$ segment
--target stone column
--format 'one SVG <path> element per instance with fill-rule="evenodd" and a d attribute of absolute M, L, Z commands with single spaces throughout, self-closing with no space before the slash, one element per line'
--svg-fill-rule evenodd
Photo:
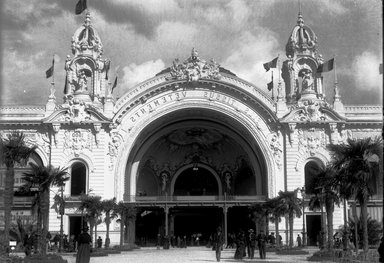
<path fill-rule="evenodd" d="M 165 206 L 164 210 L 165 214 L 165 235 L 169 235 L 169 231 L 168 230 L 169 226 L 168 223 L 169 207 Z"/>
<path fill-rule="evenodd" d="M 224 224 L 224 230 L 225 244 L 227 244 L 228 233 L 227 228 L 228 227 L 227 223 L 227 219 L 228 207 L 224 206 L 223 208 Z"/>
<path fill-rule="evenodd" d="M 136 228 L 135 224 L 136 220 L 136 217 L 133 217 L 128 219 L 128 242 L 130 246 L 134 246 L 135 242 L 135 232 Z"/>
<path fill-rule="evenodd" d="M 170 228 L 169 230 L 172 235 L 176 234 L 174 232 L 174 223 L 175 215 L 171 214 L 169 219 L 170 223 L 169 221 Z"/>

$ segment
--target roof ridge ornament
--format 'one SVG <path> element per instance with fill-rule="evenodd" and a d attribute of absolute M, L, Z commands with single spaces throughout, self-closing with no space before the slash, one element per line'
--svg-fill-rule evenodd
<path fill-rule="evenodd" d="M 199 58 L 197 49 L 193 48 L 191 52 L 191 56 L 183 62 L 181 63 L 177 57 L 173 62 L 173 64 L 170 68 L 170 72 L 166 79 L 169 80 L 175 79 L 180 80 L 185 79 L 190 82 L 195 82 L 201 79 L 220 79 L 221 77 L 219 70 L 220 65 L 213 59 L 208 62 L 204 60 Z"/>

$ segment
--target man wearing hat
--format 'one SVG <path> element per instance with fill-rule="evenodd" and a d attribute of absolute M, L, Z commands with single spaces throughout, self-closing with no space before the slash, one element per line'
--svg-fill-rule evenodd
<path fill-rule="evenodd" d="M 216 231 L 216 232 L 213 237 L 213 247 L 215 248 L 216 254 L 216 258 L 219 263 L 221 257 L 221 253 L 222 247 L 224 243 L 224 236 L 222 232 L 221 227 L 219 226 Z"/>
<path fill-rule="evenodd" d="M 259 235 L 257 237 L 259 252 L 261 260 L 266 258 L 266 251 L 265 253 L 266 245 L 266 235 L 265 235 L 263 230 L 261 230 Z"/>
<path fill-rule="evenodd" d="M 248 232 L 248 234 L 246 240 L 247 244 L 247 248 L 248 258 L 253 259 L 254 257 L 254 252 L 256 244 L 256 236 L 253 229 L 249 229 Z"/>

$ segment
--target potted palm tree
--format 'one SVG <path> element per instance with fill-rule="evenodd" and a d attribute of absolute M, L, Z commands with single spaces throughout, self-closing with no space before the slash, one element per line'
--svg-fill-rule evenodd
<path fill-rule="evenodd" d="M 120 243 L 119 250 L 125 251 L 126 250 L 131 250 L 136 247 L 134 243 L 133 242 L 134 236 L 132 237 L 133 233 L 129 234 L 130 222 L 131 222 L 136 219 L 136 214 L 137 212 L 135 207 L 131 204 L 120 201 L 115 208 L 116 209 L 112 212 L 117 216 L 121 218 L 119 218 L 120 224 Z M 124 244 L 129 243 L 126 245 Z"/>
<path fill-rule="evenodd" d="M 368 250 L 368 229 L 367 225 L 368 215 L 367 207 L 369 199 L 373 192 L 372 187 L 370 183 L 374 174 L 379 174 L 383 151 L 382 141 L 381 137 L 373 138 L 368 137 L 363 139 L 348 139 L 347 142 L 339 145 L 329 145 L 328 148 L 333 158 L 332 165 L 337 173 L 337 180 L 335 184 L 338 186 L 340 194 L 344 195 L 344 198 L 350 198 L 352 197 L 359 202 L 361 209 L 361 219 L 363 231 L 363 246 L 364 254 L 367 254 Z"/>
<path fill-rule="evenodd" d="M 47 255 L 47 245 L 46 238 L 49 226 L 48 222 L 50 205 L 49 207 L 49 200 L 50 190 L 52 186 L 62 187 L 69 178 L 66 168 L 56 168 L 51 165 L 46 166 L 29 163 L 31 168 L 30 172 L 24 173 L 22 178 L 25 183 L 20 188 L 21 191 L 28 192 L 33 189 L 37 190 L 35 196 L 34 204 L 37 208 L 37 227 L 38 239 L 37 246 L 38 256 L 29 258 L 31 259 L 26 259 L 26 262 L 34 262 L 37 260 L 47 262 L 66 262 L 67 261 L 56 257 L 51 261 L 50 260 L 53 255 Z"/>
<path fill-rule="evenodd" d="M 9 240 L 9 233 L 11 225 L 11 213 L 13 205 L 14 188 L 15 176 L 15 169 L 14 171 L 15 164 L 19 164 L 24 161 L 28 160 L 29 156 L 36 150 L 36 146 L 29 147 L 26 142 L 24 134 L 16 131 L 9 133 L 6 137 L 0 136 L 0 158 L 1 162 L 5 164 L 6 168 L 5 184 L 4 189 L 4 231 L 3 244 L 0 244 L 0 252 L 1 254 L 5 253 L 8 254 Z"/>

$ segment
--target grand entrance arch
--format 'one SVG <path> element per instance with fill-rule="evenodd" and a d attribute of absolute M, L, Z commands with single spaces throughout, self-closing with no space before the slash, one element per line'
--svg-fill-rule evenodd
<path fill-rule="evenodd" d="M 235 230 L 250 226 L 247 205 L 265 201 L 268 196 L 274 196 L 276 192 L 275 179 L 282 175 L 280 152 L 281 152 L 282 139 L 274 125 L 276 118 L 271 110 L 273 106 L 265 95 L 257 97 L 249 93 L 250 87 L 246 83 L 240 82 L 227 83 L 223 81 L 209 80 L 194 82 L 183 81 L 169 82 L 160 75 L 129 92 L 116 103 L 117 108 L 114 121 L 119 124 L 111 132 L 113 136 L 120 138 L 120 145 L 114 169 L 116 176 L 116 195 L 126 202 L 133 203 L 140 209 L 136 219 L 137 226 L 136 239 L 153 240 L 157 235 L 192 234 L 181 227 L 192 219 L 209 221 L 213 231 L 219 224 L 225 229 Z M 210 237 L 208 229 L 201 229 L 206 238 Z M 146 225 L 157 225 L 151 230 Z M 203 215 L 209 215 L 210 220 Z"/>

